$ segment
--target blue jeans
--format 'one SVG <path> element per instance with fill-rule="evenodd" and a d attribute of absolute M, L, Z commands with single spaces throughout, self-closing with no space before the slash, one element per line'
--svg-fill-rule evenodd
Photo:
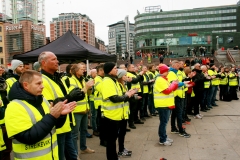
<path fill-rule="evenodd" d="M 160 123 L 159 126 L 158 133 L 160 140 L 161 144 L 162 143 L 166 142 L 167 137 L 166 130 L 167 125 L 170 115 L 170 109 L 167 109 L 157 108 L 159 116 Z"/>
<path fill-rule="evenodd" d="M 211 104 L 214 105 L 216 104 L 215 101 L 217 93 L 218 86 L 217 85 L 213 85 L 215 86 L 212 86 L 212 93 L 213 91 L 212 95 Z"/>
<path fill-rule="evenodd" d="M 88 124 L 88 115 L 86 114 L 74 114 L 76 124 L 72 129 L 73 140 L 74 146 L 77 152 L 78 152 L 78 147 L 77 143 L 78 137 L 79 131 L 80 133 L 80 150 L 84 150 L 87 149 L 86 142 L 87 126 L 88 128 L 87 122 Z"/>
<path fill-rule="evenodd" d="M 213 105 L 211 103 L 213 95 L 213 87 L 211 86 L 208 91 L 207 96 L 207 106 L 211 108 L 210 106 Z"/>
<path fill-rule="evenodd" d="M 91 117 L 92 121 L 91 119 L 92 125 L 92 127 L 93 131 L 97 131 L 97 126 L 96 122 L 97 114 L 97 110 L 95 108 L 94 101 L 89 101 L 90 106 L 91 110 Z"/>
<path fill-rule="evenodd" d="M 150 114 L 154 114 L 155 112 L 155 108 L 154 103 L 153 94 L 148 94 L 148 105 L 150 113 Z"/>
<path fill-rule="evenodd" d="M 177 122 L 178 128 L 180 133 L 183 132 L 182 123 L 182 119 L 183 103 L 183 98 L 181 98 L 177 96 L 175 98 L 175 109 L 172 110 L 171 121 L 171 127 L 172 129 L 176 129 L 175 121 L 177 118 Z"/>
<path fill-rule="evenodd" d="M 72 133 L 70 132 L 66 132 L 68 133 L 57 134 L 58 149 L 59 159 L 60 160 L 70 159 L 76 160 L 78 155 L 77 156 L 77 151 L 74 146 L 73 142 Z"/>

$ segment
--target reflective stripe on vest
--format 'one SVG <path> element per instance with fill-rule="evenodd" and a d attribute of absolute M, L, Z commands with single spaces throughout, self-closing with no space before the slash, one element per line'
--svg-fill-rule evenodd
<path fill-rule="evenodd" d="M 47 148 L 37 151 L 30 152 L 26 153 L 18 153 L 13 150 L 14 154 L 14 157 L 20 159 L 26 159 L 33 158 L 37 157 L 42 156 L 49 153 L 53 151 L 53 150 L 57 145 L 57 140 Z M 32 124 L 36 124 L 37 122 L 33 112 L 32 111 L 25 103 L 20 100 L 15 99 L 15 100 L 12 101 L 18 103 L 23 107 L 24 107 L 30 117 Z M 12 140 L 13 144 L 24 144 L 14 139 Z M 47 105 L 49 108 L 50 110 L 50 107 L 48 102 L 44 97 L 43 100 Z M 52 136 L 49 134 L 40 141 L 43 141 L 45 139 L 49 138 Z M 56 131 L 54 127 L 51 132 L 52 134 L 52 135 L 56 133 Z M 39 145 L 41 145 L 40 142 Z M 35 145 L 38 143 L 34 144 Z"/>
<path fill-rule="evenodd" d="M 52 84 L 48 78 L 44 75 L 41 77 L 43 78 L 47 81 L 51 88 L 54 94 L 54 98 L 57 99 L 58 97 L 58 96 Z"/>
<path fill-rule="evenodd" d="M 172 95 L 164 96 L 154 96 L 155 99 L 163 99 L 170 98 L 174 97 L 173 93 Z M 155 92 L 155 94 L 156 94 L 156 93 Z"/>

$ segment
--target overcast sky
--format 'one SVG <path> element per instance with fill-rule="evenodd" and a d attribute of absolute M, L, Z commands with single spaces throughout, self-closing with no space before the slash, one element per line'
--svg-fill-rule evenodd
<path fill-rule="evenodd" d="M 214 6 L 227 5 L 236 4 L 238 0 L 45 0 L 46 10 L 46 18 L 45 16 L 47 31 L 47 36 L 51 35 L 50 34 L 49 27 L 49 23 L 53 17 L 57 17 L 59 13 L 68 13 L 72 12 L 84 14 L 88 15 L 95 25 L 95 32 L 96 36 L 104 40 L 105 44 L 108 44 L 108 29 L 107 25 L 115 23 L 124 19 L 128 14 L 130 22 L 134 23 L 134 17 L 137 13 L 138 9 L 140 13 L 144 13 L 144 7 L 149 6 L 153 6 L 160 5 L 163 11 L 176 10 L 197 8 L 201 7 Z"/>

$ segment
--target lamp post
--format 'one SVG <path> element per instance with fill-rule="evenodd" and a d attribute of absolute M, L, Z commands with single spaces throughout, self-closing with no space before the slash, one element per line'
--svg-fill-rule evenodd
<path fill-rule="evenodd" d="M 217 41 L 216 46 L 217 51 L 219 48 L 219 44 L 218 40 L 219 36 L 216 36 Z"/>

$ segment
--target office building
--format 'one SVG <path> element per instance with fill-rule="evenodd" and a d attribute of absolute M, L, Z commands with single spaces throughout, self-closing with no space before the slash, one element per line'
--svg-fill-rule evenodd
<path fill-rule="evenodd" d="M 109 41 L 108 50 L 109 53 L 119 55 L 117 56 L 121 57 L 122 53 L 126 53 L 125 56 L 128 57 L 129 57 L 134 54 L 133 46 L 134 34 L 135 36 L 134 28 L 135 28 L 133 23 L 131 23 L 130 24 L 129 19 L 127 15 L 124 20 L 107 26 L 109 27 L 108 33 L 108 37 Z"/>
<path fill-rule="evenodd" d="M 62 13 L 56 18 L 52 18 L 52 20 L 50 23 L 50 40 L 52 41 L 56 39 L 64 34 L 69 30 L 73 30 L 71 31 L 79 37 L 79 38 L 83 40 L 87 43 L 93 46 L 95 46 L 95 26 L 91 19 L 86 15 L 85 15 L 78 13 Z"/>
<path fill-rule="evenodd" d="M 104 52 L 106 52 L 105 42 L 101 39 L 97 37 L 95 37 L 95 47 L 100 50 Z"/>
<path fill-rule="evenodd" d="M 215 50 L 221 47 L 232 48 L 240 43 L 240 4 L 233 4 L 235 5 L 215 6 L 207 7 L 181 10 L 169 11 L 164 11 L 157 6 L 150 7 L 146 7 L 147 12 L 139 14 L 135 17 L 135 53 L 140 50 L 144 53 L 159 53 L 163 50 L 177 54 L 182 55 L 186 55 L 187 47 L 199 49 L 201 46 L 205 47 L 208 53 L 213 49 Z"/>
<path fill-rule="evenodd" d="M 0 32 L 0 35 L 2 35 L 2 43 L 0 43 L 0 47 L 3 47 L 3 55 L 5 52 L 3 63 L 1 62 L 5 66 L 11 62 L 13 55 L 18 54 L 24 53 L 31 50 L 38 48 L 45 45 L 45 28 L 44 24 L 45 12 L 45 0 L 2 0 L 2 10 L 3 12 L 0 17 L 2 21 L 1 23 L 2 27 L 2 32 Z"/>

